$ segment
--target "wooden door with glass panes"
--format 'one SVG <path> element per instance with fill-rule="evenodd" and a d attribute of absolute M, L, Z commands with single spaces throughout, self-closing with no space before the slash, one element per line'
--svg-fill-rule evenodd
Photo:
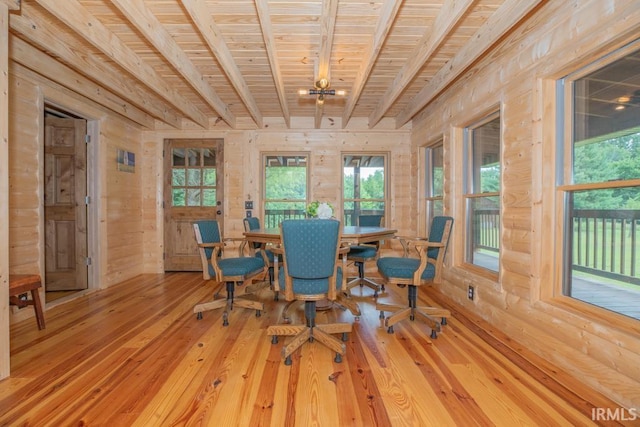
<path fill-rule="evenodd" d="M 202 265 L 196 244 L 192 225 L 195 220 L 208 219 L 218 219 L 223 230 L 222 200 L 223 192 L 223 139 L 170 139 L 165 141 L 164 159 L 165 165 L 164 196 L 164 271 L 201 271 Z"/>

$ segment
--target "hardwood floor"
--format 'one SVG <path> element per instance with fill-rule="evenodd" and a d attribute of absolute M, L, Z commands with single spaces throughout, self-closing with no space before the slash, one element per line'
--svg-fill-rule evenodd
<path fill-rule="evenodd" d="M 267 307 L 259 318 L 253 310 L 235 309 L 231 314 L 229 327 L 223 327 L 220 310 L 205 313 L 201 321 L 191 312 L 194 304 L 208 299 L 213 285 L 204 283 L 199 273 L 171 273 L 164 275 L 144 275 L 46 311 L 47 328 L 39 332 L 32 318 L 13 325 L 11 331 L 11 377 L 0 382 L 0 425 L 63 426 L 67 425 L 144 426 L 192 425 L 215 426 L 455 426 L 592 425 L 592 408 L 616 408 L 617 404 L 589 389 L 468 313 L 450 306 L 454 315 L 437 339 L 430 343 L 428 326 L 421 322 L 402 321 L 391 335 L 381 325 L 368 289 L 362 291 L 365 297 L 358 299 L 362 314 L 347 342 L 347 352 L 342 363 L 334 363 L 332 351 L 316 342 L 305 344 L 301 352 L 294 353 L 292 366 L 285 366 L 280 356 L 282 342 L 273 346 L 265 332 L 266 327 L 277 322 L 285 302 L 275 302 L 269 289 L 258 294 Z M 335 309 L 319 313 L 319 319 L 353 321 L 350 313 Z M 393 288 L 380 298 L 403 302 L 403 291 Z M 432 291 L 427 300 L 421 292 L 421 302 L 445 303 Z M 302 316 L 302 308 L 292 311 L 294 322 Z"/>

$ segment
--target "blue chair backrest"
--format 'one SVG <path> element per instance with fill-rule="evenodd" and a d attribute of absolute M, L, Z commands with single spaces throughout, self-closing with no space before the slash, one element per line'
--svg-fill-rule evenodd
<path fill-rule="evenodd" d="M 334 274 L 335 265 L 339 241 L 340 227 L 340 221 L 329 219 L 303 219 L 301 220 L 284 220 L 281 225 L 282 243 L 284 247 L 288 274 L 294 278 L 313 279 L 328 278 Z"/>
<path fill-rule="evenodd" d="M 444 234 L 447 222 L 450 220 L 453 226 L 453 218 L 448 216 L 435 216 L 432 221 L 428 239 L 433 242 L 441 242 Z M 440 248 L 429 248 L 427 252 L 428 257 L 433 258 L 437 258 Z M 444 249 L 446 255 L 446 251 L 448 244 L 448 240 L 447 245 Z"/>
<path fill-rule="evenodd" d="M 195 221 L 199 228 L 203 243 L 216 243 L 221 242 L 221 235 L 219 225 L 217 220 L 201 220 L 199 221 Z M 205 254 L 209 260 L 213 251 L 212 248 L 205 248 Z"/>
<path fill-rule="evenodd" d="M 248 226 L 248 231 L 260 229 L 260 222 L 258 218 L 256 217 L 248 217 L 244 219 L 244 220 Z"/>
<path fill-rule="evenodd" d="M 243 219 L 245 226 L 245 231 L 259 230 L 261 227 L 259 218 L 255 217 L 247 217 Z M 261 243 L 257 242 L 253 242 L 252 245 L 254 249 L 260 248 L 262 246 Z"/>
<path fill-rule="evenodd" d="M 360 215 L 358 218 L 358 225 L 363 227 L 367 226 L 368 227 L 380 227 L 383 216 L 384 215 Z"/>

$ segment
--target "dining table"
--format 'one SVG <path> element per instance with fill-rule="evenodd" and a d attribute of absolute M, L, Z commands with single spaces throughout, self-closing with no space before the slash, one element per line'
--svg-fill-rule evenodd
<path fill-rule="evenodd" d="M 345 244 L 352 245 L 356 245 L 364 243 L 370 243 L 393 238 L 398 230 L 390 228 L 371 226 L 343 226 L 341 241 Z M 248 241 L 276 245 L 280 244 L 280 227 L 274 227 L 272 228 L 262 228 L 244 232 L 244 235 Z"/>
<path fill-rule="evenodd" d="M 364 243 L 371 243 L 393 238 L 398 230 L 390 228 L 371 226 L 344 226 L 342 230 L 341 242 L 343 246 L 358 245 Z M 248 242 L 252 242 L 279 246 L 281 242 L 280 227 L 274 227 L 272 228 L 264 228 L 247 231 L 243 233 Z M 326 301 L 317 303 L 317 309 L 321 310 L 330 308 L 335 304 L 349 311 L 358 318 L 361 314 L 356 302 L 351 299 L 348 290 L 344 289 L 338 296 L 338 298 L 333 304 Z M 279 284 L 277 280 L 274 283 L 275 290 L 279 292 Z M 277 270 L 278 261 L 276 256 L 274 268 Z M 286 308 L 283 313 L 283 317 L 287 319 Z M 276 278 L 278 274 L 276 270 Z"/>

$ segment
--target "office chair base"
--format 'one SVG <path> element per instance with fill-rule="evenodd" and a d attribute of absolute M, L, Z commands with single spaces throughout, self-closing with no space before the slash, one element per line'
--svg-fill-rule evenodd
<path fill-rule="evenodd" d="M 384 320 L 384 324 L 387 328 L 388 333 L 394 333 L 393 325 L 407 318 L 413 321 L 419 315 L 431 329 L 431 338 L 437 338 L 437 333 L 441 332 L 441 327 L 447 323 L 446 320 L 450 315 L 450 311 L 445 309 L 434 307 L 425 306 L 411 307 L 397 305 L 383 304 L 376 304 L 376 310 L 380 311 L 379 319 Z M 385 318 L 384 311 L 393 313 Z"/>
<path fill-rule="evenodd" d="M 338 363 L 342 360 L 341 356 L 346 352 L 346 346 L 343 341 L 346 341 L 347 333 L 352 331 L 352 325 L 348 323 L 334 323 L 330 324 L 321 324 L 313 326 L 301 325 L 289 325 L 285 324 L 269 326 L 267 329 L 267 335 L 272 335 L 271 344 L 277 344 L 278 340 L 278 336 L 294 336 L 282 349 L 282 356 L 285 360 L 285 364 L 291 364 L 291 354 L 304 344 L 316 340 L 338 354 L 334 360 Z M 342 340 L 330 334 L 342 333 Z"/>
<path fill-rule="evenodd" d="M 343 310 L 349 310 L 357 321 L 361 315 L 360 309 L 356 301 L 352 299 L 349 294 L 345 293 L 339 293 L 336 300 L 330 304 L 330 308 L 337 307 Z M 295 301 L 295 300 L 287 303 L 282 311 L 282 322 L 288 325 L 291 321 L 289 314 L 290 307 L 295 303 L 303 303 L 303 301 Z"/>
<path fill-rule="evenodd" d="M 232 310 L 236 307 L 251 309 L 256 310 L 256 317 L 260 317 L 261 313 L 264 309 L 264 304 L 261 302 L 244 298 L 242 297 L 255 292 L 269 285 L 268 282 L 259 282 L 253 284 L 237 287 L 232 284 L 227 284 L 228 293 L 226 298 L 222 298 L 218 297 L 218 292 L 215 292 L 213 300 L 195 305 L 193 311 L 197 316 L 198 321 L 203 319 L 202 312 L 215 310 L 220 308 L 224 308 L 223 319 L 223 326 L 228 326 L 228 312 Z M 220 285 L 216 290 L 219 291 Z"/>
<path fill-rule="evenodd" d="M 374 292 L 374 298 L 377 298 L 379 293 L 380 292 L 385 290 L 384 285 L 381 285 L 368 278 L 364 277 L 364 261 L 357 260 L 353 262 L 358 269 L 358 277 L 353 278 L 347 281 L 346 289 L 349 290 L 359 285 L 361 288 L 365 286 L 372 289 Z"/>

